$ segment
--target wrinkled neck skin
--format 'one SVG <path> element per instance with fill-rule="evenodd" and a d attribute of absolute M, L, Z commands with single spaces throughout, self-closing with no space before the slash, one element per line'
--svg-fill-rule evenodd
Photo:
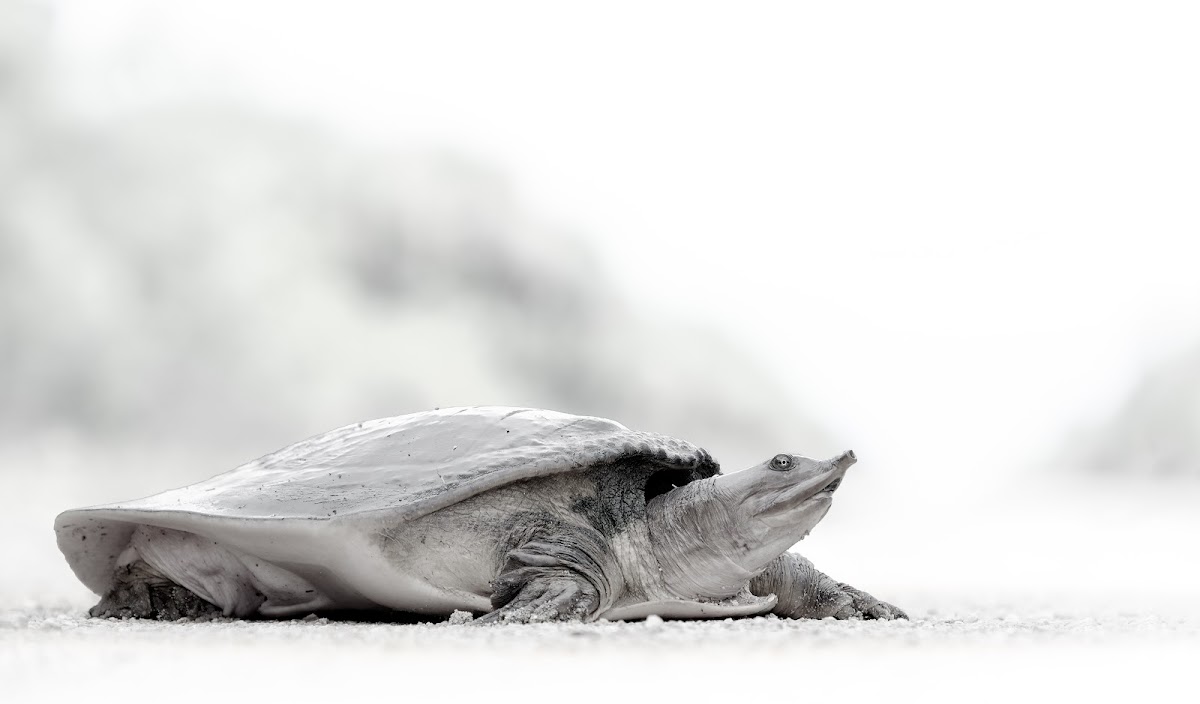
<path fill-rule="evenodd" d="M 825 516 L 831 505 L 833 491 L 825 488 L 840 479 L 854 459 L 848 454 L 822 462 L 796 456 L 796 468 L 785 472 L 771 470 L 768 462 L 743 471 L 693 482 L 657 497 L 647 504 L 647 525 L 655 558 L 660 566 L 664 587 L 682 599 L 720 599 L 736 595 L 776 558 L 800 540 Z"/>

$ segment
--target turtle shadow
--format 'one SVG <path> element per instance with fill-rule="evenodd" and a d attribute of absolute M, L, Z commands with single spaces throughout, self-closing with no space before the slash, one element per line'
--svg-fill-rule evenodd
<path fill-rule="evenodd" d="M 332 622 L 347 623 L 412 625 L 445 623 L 449 620 L 449 616 L 436 616 L 402 611 L 380 610 L 363 610 L 345 609 L 314 612 L 307 618 L 325 619 Z"/>

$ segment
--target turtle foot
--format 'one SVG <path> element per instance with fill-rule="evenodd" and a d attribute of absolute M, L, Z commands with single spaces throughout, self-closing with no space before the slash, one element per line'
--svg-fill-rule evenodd
<path fill-rule="evenodd" d="M 474 624 L 484 625 L 506 623 L 529 623 L 575 621 L 585 621 L 598 608 L 599 594 L 591 584 L 566 570 L 562 570 L 560 575 L 544 574 L 526 583 L 515 596 L 503 606 L 474 621 Z"/>
<path fill-rule="evenodd" d="M 883 620 L 908 619 L 907 614 L 897 607 L 877 599 L 869 594 L 843 583 L 837 583 L 835 593 L 823 596 L 833 600 L 834 609 L 831 617 L 841 620 Z"/>
<path fill-rule="evenodd" d="M 867 619 L 888 620 L 909 618 L 903 611 L 847 584 L 837 581 L 817 570 L 809 560 L 797 554 L 788 552 L 782 555 L 751 581 L 751 592 L 757 595 L 776 594 L 779 602 L 773 612 L 787 618 L 806 618 Z"/>
<path fill-rule="evenodd" d="M 605 537 L 590 527 L 569 524 L 545 515 L 538 515 L 529 534 L 520 535 L 519 545 L 508 552 L 503 566 L 492 585 L 491 603 L 494 610 L 473 623 L 484 625 L 499 623 L 526 623 L 594 620 L 601 604 L 610 601 L 606 596 L 609 583 L 608 575 L 617 569 L 608 549 Z"/>

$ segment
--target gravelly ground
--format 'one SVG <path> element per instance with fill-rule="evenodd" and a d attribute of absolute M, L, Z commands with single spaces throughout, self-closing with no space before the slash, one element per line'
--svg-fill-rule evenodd
<path fill-rule="evenodd" d="M 214 697 L 282 696 L 287 701 L 312 701 L 351 696 L 458 701 L 480 696 L 503 701 L 527 698 L 602 701 L 653 693 L 700 700 L 764 693 L 800 698 L 819 693 L 850 699 L 992 700 L 1065 696 L 1104 701 L 1151 696 L 1164 700 L 1194 701 L 1200 687 L 1194 667 L 1200 653 L 1200 618 L 1146 613 L 1074 614 L 1000 605 L 918 614 L 909 622 L 788 621 L 771 617 L 725 621 L 653 622 L 484 627 L 444 624 L 410 625 L 342 622 L 319 619 L 279 622 L 188 622 L 104 621 L 89 619 L 76 606 L 0 611 L 0 674 L 17 701 L 61 701 L 71 697 L 110 702 L 167 691 L 173 701 L 212 701 Z"/>
<path fill-rule="evenodd" d="M 250 639 L 284 646 L 317 638 L 333 643 L 377 645 L 400 648 L 494 649 L 515 647 L 556 650 L 565 647 L 620 651 L 627 648 L 674 648 L 767 649 L 777 647 L 818 648 L 866 643 L 883 648 L 927 644 L 931 638 L 950 646 L 1002 645 L 1007 646 L 1063 643 L 1100 644 L 1148 639 L 1200 640 L 1200 618 L 1136 613 L 1088 614 L 1055 613 L 1044 610 L 1021 614 L 998 606 L 982 610 L 967 609 L 944 614 L 928 613 L 893 622 L 779 619 L 773 615 L 747 619 L 708 621 L 603 622 L 592 624 L 539 624 L 524 626 L 478 626 L 446 623 L 410 624 L 355 622 L 310 616 L 298 621 L 241 621 L 233 619 L 166 622 L 88 618 L 81 609 L 62 607 L 0 611 L 0 643 L 52 641 L 56 638 L 111 640 L 115 638 L 203 643 L 225 638 Z"/>

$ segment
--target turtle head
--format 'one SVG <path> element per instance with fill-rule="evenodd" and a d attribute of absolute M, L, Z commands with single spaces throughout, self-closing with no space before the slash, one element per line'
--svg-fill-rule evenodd
<path fill-rule="evenodd" d="M 722 597 L 735 594 L 755 575 L 810 532 L 829 511 L 833 496 L 848 468 L 857 461 L 853 452 L 849 451 L 823 461 L 785 452 L 749 469 L 686 484 L 658 497 L 647 505 L 647 519 L 652 541 L 667 586 L 683 597 Z"/>
<path fill-rule="evenodd" d="M 779 454 L 763 463 L 745 470 L 716 478 L 717 496 L 741 541 L 730 558 L 755 574 L 805 536 L 824 518 L 832 504 L 833 496 L 848 468 L 857 461 L 853 451 L 847 451 L 833 458 L 819 461 L 799 455 Z"/>

